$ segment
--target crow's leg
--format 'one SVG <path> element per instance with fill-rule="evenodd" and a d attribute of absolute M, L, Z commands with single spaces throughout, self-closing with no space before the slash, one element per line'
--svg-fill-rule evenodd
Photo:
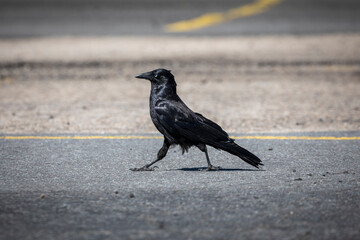
<path fill-rule="evenodd" d="M 211 164 L 208 154 L 206 145 L 204 144 L 198 144 L 197 147 L 203 152 L 205 152 L 207 162 L 208 166 L 207 169 L 204 170 L 209 171 L 214 170 L 216 171 L 221 169 L 221 167 L 220 166 L 216 167 Z"/>
<path fill-rule="evenodd" d="M 169 141 L 166 139 L 164 139 L 164 142 L 162 147 L 159 151 L 157 155 L 157 159 L 149 164 L 146 165 L 140 168 L 132 168 L 129 170 L 136 171 L 152 171 L 156 168 L 154 167 L 149 167 L 151 166 L 165 157 L 167 153 L 170 146 Z"/>

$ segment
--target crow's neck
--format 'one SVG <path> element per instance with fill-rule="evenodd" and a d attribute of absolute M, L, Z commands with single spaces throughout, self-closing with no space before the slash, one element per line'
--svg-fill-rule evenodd
<path fill-rule="evenodd" d="M 152 84 L 151 89 L 151 98 L 156 97 L 154 98 L 161 99 L 171 99 L 175 97 L 177 97 L 176 88 L 176 84 L 168 84 L 158 85 Z"/>

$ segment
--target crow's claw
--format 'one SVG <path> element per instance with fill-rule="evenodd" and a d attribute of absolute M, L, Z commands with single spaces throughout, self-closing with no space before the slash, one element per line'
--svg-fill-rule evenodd
<path fill-rule="evenodd" d="M 212 165 L 207 168 L 202 170 L 203 171 L 216 171 L 221 170 L 221 167 L 219 166 L 216 167 Z"/>
<path fill-rule="evenodd" d="M 157 169 L 158 167 L 157 166 L 151 167 L 143 166 L 145 167 L 137 168 L 132 168 L 129 170 L 134 171 L 154 171 L 156 167 Z"/>

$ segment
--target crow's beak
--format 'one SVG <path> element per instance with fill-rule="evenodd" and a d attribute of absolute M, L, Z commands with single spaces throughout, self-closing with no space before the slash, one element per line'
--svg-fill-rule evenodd
<path fill-rule="evenodd" d="M 150 72 L 145 72 L 147 73 L 143 73 L 136 76 L 134 77 L 137 78 L 151 80 L 152 76 L 152 73 Z"/>

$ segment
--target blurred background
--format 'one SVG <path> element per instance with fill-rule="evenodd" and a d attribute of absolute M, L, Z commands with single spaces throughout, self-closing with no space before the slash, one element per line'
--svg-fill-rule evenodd
<path fill-rule="evenodd" d="M 148 108 L 149 84 L 133 77 L 137 74 L 157 68 L 170 68 L 175 75 L 180 95 L 191 108 L 220 123 L 229 132 L 280 132 L 358 130 L 360 126 L 360 56 L 360 1 L 354 0 L 162 0 L 93 0 L 89 1 L 81 0 L 0 0 L 0 132 L 7 133 L 113 133 L 156 132 L 149 118 Z"/>
<path fill-rule="evenodd" d="M 351 33 L 359 31 L 360 13 L 360 3 L 356 0 L 264 0 L 260 1 L 248 0 L 178 0 L 89 0 L 2 0 L 0 11 L 0 36 L 5 37 L 69 36 L 142 36 L 146 35 L 163 36 L 168 36 L 170 32 L 164 31 L 164 27 L 168 24 L 180 21 L 196 18 L 207 13 L 223 13 L 245 6 L 255 7 L 249 15 L 239 17 L 225 23 L 192 31 L 175 33 L 179 36 L 202 36 L 241 35 L 289 34 Z"/>

